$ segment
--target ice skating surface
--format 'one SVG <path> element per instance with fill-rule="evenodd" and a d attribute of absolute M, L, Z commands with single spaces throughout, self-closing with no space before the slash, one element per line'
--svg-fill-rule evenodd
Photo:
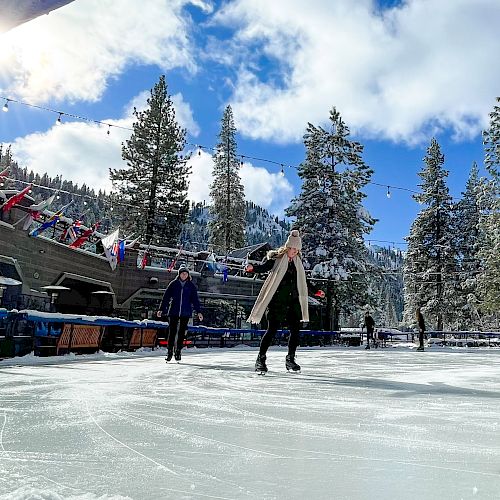
<path fill-rule="evenodd" d="M 268 352 L 269 373 L 259 377 L 254 371 L 255 349 L 184 349 L 182 363 L 165 363 L 162 352 L 57 358 L 0 361 L 0 499 L 164 499 L 381 499 L 500 499 L 500 349 L 433 349 L 420 353 L 409 347 L 372 350 L 340 348 L 300 349 L 297 360 L 303 369 L 300 374 L 285 371 L 285 350 L 273 348 Z"/>

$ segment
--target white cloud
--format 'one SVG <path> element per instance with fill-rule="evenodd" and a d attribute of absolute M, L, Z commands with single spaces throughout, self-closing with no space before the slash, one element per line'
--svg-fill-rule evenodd
<path fill-rule="evenodd" d="M 80 122 L 64 122 L 59 126 L 55 125 L 44 133 L 35 133 L 15 140 L 12 145 L 14 159 L 22 166 L 41 174 L 46 173 L 51 177 L 59 175 L 64 178 L 80 185 L 84 184 L 96 190 L 102 189 L 108 192 L 112 189 L 109 177 L 109 168 L 122 168 L 126 165 L 121 158 L 121 142 L 130 136 L 130 131 L 112 128 L 108 136 L 106 127 Z M 110 123 L 118 123 L 107 120 Z"/>
<path fill-rule="evenodd" d="M 106 119 L 101 121 L 115 126 L 109 127 L 93 123 L 73 121 L 63 115 L 62 125 L 54 125 L 48 130 L 42 133 L 34 133 L 16 139 L 12 144 L 14 159 L 22 166 L 41 174 L 47 173 L 51 177 L 60 176 L 80 185 L 84 183 L 97 191 L 101 189 L 110 192 L 112 187 L 109 178 L 109 168 L 118 169 L 127 167 L 121 156 L 121 145 L 130 137 L 134 118 L 132 111 L 135 106 L 138 110 L 145 109 L 150 92 L 146 91 L 134 97 L 124 109 L 124 119 Z M 176 118 L 180 125 L 187 128 L 194 135 L 200 129 L 193 118 L 189 105 L 185 103 L 180 93 L 172 98 L 176 112 Z"/>
<path fill-rule="evenodd" d="M 200 134 L 200 128 L 194 119 L 192 110 L 190 104 L 184 101 L 182 94 L 179 93 L 172 96 L 172 99 L 176 113 L 175 117 L 180 126 L 187 129 L 191 136 L 196 137 Z"/>
<path fill-rule="evenodd" d="M 240 170 L 241 181 L 244 187 L 246 200 L 251 201 L 262 207 L 267 209 L 270 213 L 282 216 L 285 208 L 289 205 L 290 199 L 293 193 L 293 188 L 289 181 L 284 177 L 278 174 L 274 174 L 261 167 L 256 167 L 249 163 L 245 163 Z M 200 155 L 195 151 L 190 161 L 192 172 L 188 194 L 189 199 L 198 202 L 205 201 L 210 203 L 210 185 L 212 181 L 212 177 L 213 163 L 211 155 L 202 150 Z"/>
<path fill-rule="evenodd" d="M 140 93 L 124 110 L 125 118 L 118 120 L 102 120 L 116 126 L 109 129 L 105 125 L 83 122 L 69 121 L 64 115 L 62 125 L 54 125 L 44 133 L 34 133 L 15 140 L 12 144 L 13 157 L 20 165 L 40 174 L 46 173 L 52 178 L 58 175 L 79 185 L 85 184 L 96 191 L 100 189 L 110 192 L 112 187 L 109 178 L 109 168 L 118 169 L 127 167 L 121 156 L 121 144 L 130 137 L 133 120 L 132 112 L 133 106 L 143 110 L 148 93 Z M 287 179 L 277 174 L 273 174 L 262 168 L 245 163 L 239 172 L 245 189 L 246 198 L 269 210 L 273 214 L 282 215 L 284 209 L 288 204 L 294 190 Z M 192 172 L 188 194 L 189 199 L 197 202 L 204 201 L 210 202 L 210 185 L 212 181 L 213 164 L 211 155 L 203 151 L 199 154 L 195 150 L 190 161 Z M 182 96 L 178 96 L 176 100 L 182 103 Z M 183 113 L 177 113 L 180 123 L 184 126 L 179 117 Z"/>
<path fill-rule="evenodd" d="M 429 134 L 450 126 L 458 139 L 476 135 L 484 126 L 498 91 L 500 66 L 494 63 L 500 52 L 500 2 L 496 0 L 439 0 L 409 0 L 390 10 L 377 11 L 374 1 L 366 0 L 312 0 L 308 2 L 291 2 L 287 0 L 234 0 L 214 16 L 213 22 L 236 29 L 230 52 L 241 54 L 235 65 L 238 69 L 232 103 L 238 130 L 250 137 L 284 142 L 300 140 L 308 122 L 325 124 L 330 107 L 336 106 L 352 130 L 365 135 L 413 143 L 428 139 Z M 269 60 L 273 65 L 272 73 L 267 73 Z M 220 49 L 228 45 L 225 40 Z"/>
<path fill-rule="evenodd" d="M 196 70 L 192 43 L 189 38 L 190 18 L 182 13 L 183 6 L 192 2 L 188 0 L 165 1 L 161 0 L 148 0 L 146 9 L 143 3 L 136 0 L 117 0 L 106 2 L 99 0 L 79 0 L 53 12 L 22 25 L 0 36 L 0 87 L 3 93 L 36 103 L 45 102 L 50 99 L 59 100 L 80 100 L 97 101 L 103 93 L 110 78 L 118 76 L 129 65 L 136 63 L 144 65 L 155 64 L 165 71 L 177 67 L 183 67 L 192 72 Z M 197 0 L 193 3 L 208 12 L 210 8 L 206 2 Z"/>

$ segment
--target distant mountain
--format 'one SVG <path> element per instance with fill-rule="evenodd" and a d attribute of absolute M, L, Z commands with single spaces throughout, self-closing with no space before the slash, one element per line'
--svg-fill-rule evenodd
<path fill-rule="evenodd" d="M 246 219 L 247 223 L 245 231 L 245 245 L 251 245 L 263 242 L 267 242 L 273 247 L 279 247 L 285 242 L 290 230 L 290 224 L 285 221 L 272 216 L 267 210 L 251 202 L 246 202 Z M 193 203 L 190 210 L 188 222 L 184 227 L 180 238 L 183 245 L 184 249 L 194 251 L 207 249 L 208 245 L 208 231 L 207 226 L 209 218 L 209 206 L 204 203 Z"/>

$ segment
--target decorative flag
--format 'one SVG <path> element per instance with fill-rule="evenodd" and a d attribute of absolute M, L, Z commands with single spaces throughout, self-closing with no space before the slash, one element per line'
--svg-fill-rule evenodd
<path fill-rule="evenodd" d="M 62 234 L 60 240 L 64 242 L 68 239 L 69 239 L 71 243 L 72 243 L 77 240 L 78 236 L 79 238 L 79 233 L 81 230 L 82 221 L 78 219 L 74 221 L 73 221 L 72 225 L 67 227 L 66 229 Z"/>
<path fill-rule="evenodd" d="M 250 253 L 247 253 L 247 254 L 244 260 L 243 261 L 242 265 L 243 271 L 245 271 L 247 266 L 249 263 L 249 257 Z"/>
<path fill-rule="evenodd" d="M 23 229 L 23 230 L 28 231 L 31 226 L 33 222 L 33 221 L 38 219 L 40 214 L 39 212 L 29 212 L 22 220 L 24 220 Z"/>
<path fill-rule="evenodd" d="M 141 269 L 143 269 L 145 268 L 147 264 L 147 260 L 148 252 L 149 251 L 145 250 L 142 256 L 141 265 Z"/>
<path fill-rule="evenodd" d="M 9 167 L 6 168 L 6 169 L 0 172 L 0 183 L 4 177 L 6 178 L 9 172 Z M 4 192 L 5 191 L 0 190 L 0 199 L 3 200 L 1 201 L 6 200 L 6 196 Z"/>
<path fill-rule="evenodd" d="M 37 236 L 46 229 L 50 227 L 53 227 L 57 223 L 64 212 L 72 203 L 72 200 L 71 202 L 64 206 L 52 215 L 47 221 L 37 228 L 30 233 L 30 236 Z"/>
<path fill-rule="evenodd" d="M 112 270 L 115 270 L 117 265 L 117 261 L 116 244 L 118 243 L 118 239 L 119 229 L 117 229 L 112 233 L 107 236 L 101 239 L 105 254 L 108 261 Z"/>
<path fill-rule="evenodd" d="M 91 228 L 86 230 L 82 232 L 81 236 L 76 239 L 73 243 L 69 245 L 69 248 L 73 248 L 74 249 L 78 248 L 97 230 L 99 223 L 100 222 L 96 222 Z"/>
<path fill-rule="evenodd" d="M 181 254 L 182 253 L 183 245 L 181 245 L 179 250 L 176 256 L 172 261 L 167 269 L 170 273 L 173 270 L 177 261 L 177 260 Z"/>
<path fill-rule="evenodd" d="M 213 254 L 213 250 L 207 257 L 206 261 L 207 267 L 211 272 L 215 273 L 216 269 L 216 261 L 214 253 Z"/>
<path fill-rule="evenodd" d="M 57 193 L 55 193 L 45 200 L 43 200 L 37 204 L 33 204 L 28 207 L 31 212 L 41 212 L 49 207 L 52 203 L 56 197 Z"/>
<path fill-rule="evenodd" d="M 17 194 L 11 197 L 6 201 L 2 207 L 2 211 L 5 212 L 10 210 L 15 204 L 20 202 L 32 188 L 31 184 Z"/>
<path fill-rule="evenodd" d="M 55 226 L 56 224 L 59 220 L 61 215 L 61 211 L 57 212 L 53 215 L 45 222 L 40 226 L 31 232 L 30 235 L 35 237 L 39 235 L 39 234 L 47 229 L 47 228 Z"/>
<path fill-rule="evenodd" d="M 221 278 L 222 283 L 226 283 L 228 280 L 228 273 L 229 269 L 227 263 L 227 254 L 226 256 L 223 264 L 222 271 L 222 280 Z"/>
<path fill-rule="evenodd" d="M 125 244 L 125 240 L 120 240 L 118 244 L 118 250 L 117 261 L 120 262 L 124 262 L 125 258 L 125 250 L 126 246 Z"/>
<path fill-rule="evenodd" d="M 139 237 L 136 238 L 128 243 L 126 243 L 126 242 L 128 238 L 125 238 L 124 240 L 125 248 L 128 249 L 133 248 L 135 244 L 139 241 Z"/>
<path fill-rule="evenodd" d="M 21 220 L 24 220 L 23 230 L 27 231 L 31 226 L 34 220 L 37 220 L 39 217 L 41 212 L 49 207 L 56 197 L 56 193 L 45 200 L 43 200 L 37 204 L 33 204 L 28 207 L 29 211 L 27 215 Z"/>

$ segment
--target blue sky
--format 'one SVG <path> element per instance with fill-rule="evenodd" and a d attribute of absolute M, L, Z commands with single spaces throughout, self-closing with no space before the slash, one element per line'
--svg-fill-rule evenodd
<path fill-rule="evenodd" d="M 500 91 L 500 65 L 494 64 L 500 52 L 500 2 L 496 0 L 413 0 L 405 2 L 360 0 L 311 0 L 307 2 L 287 0 L 235 0 L 223 3 L 204 0 L 150 0 L 144 3 L 133 0 L 75 0 L 70 4 L 0 35 L 0 96 L 124 127 L 132 127 L 131 107 L 141 107 L 160 74 L 165 74 L 181 125 L 187 128 L 189 143 L 215 146 L 224 107 L 231 103 L 235 115 L 239 153 L 285 164 L 285 177 L 279 176 L 281 166 L 247 158 L 241 171 L 247 198 L 279 215 L 301 188 L 294 166 L 305 157 L 301 139 L 308 122 L 325 125 L 331 106 L 336 106 L 351 129 L 352 137 L 365 145 L 364 160 L 374 169 L 373 184 L 367 187 L 366 207 L 379 221 L 369 239 L 401 243 L 420 207 L 406 190 L 391 189 L 391 199 L 386 198 L 387 185 L 416 190 L 427 146 L 434 135 L 442 145 L 452 196 L 461 196 L 473 160 L 482 165 L 483 153 L 480 133 Z M 8 113 L 0 114 L 0 142 L 13 143 L 13 152 L 20 165 L 98 188 L 109 189 L 108 168 L 123 168 L 120 145 L 131 133 L 117 127 L 109 128 L 63 116 L 63 126 L 53 125 L 58 115 L 11 102 Z M 196 201 L 207 199 L 212 164 L 208 152 L 193 155 L 190 197 Z"/>

